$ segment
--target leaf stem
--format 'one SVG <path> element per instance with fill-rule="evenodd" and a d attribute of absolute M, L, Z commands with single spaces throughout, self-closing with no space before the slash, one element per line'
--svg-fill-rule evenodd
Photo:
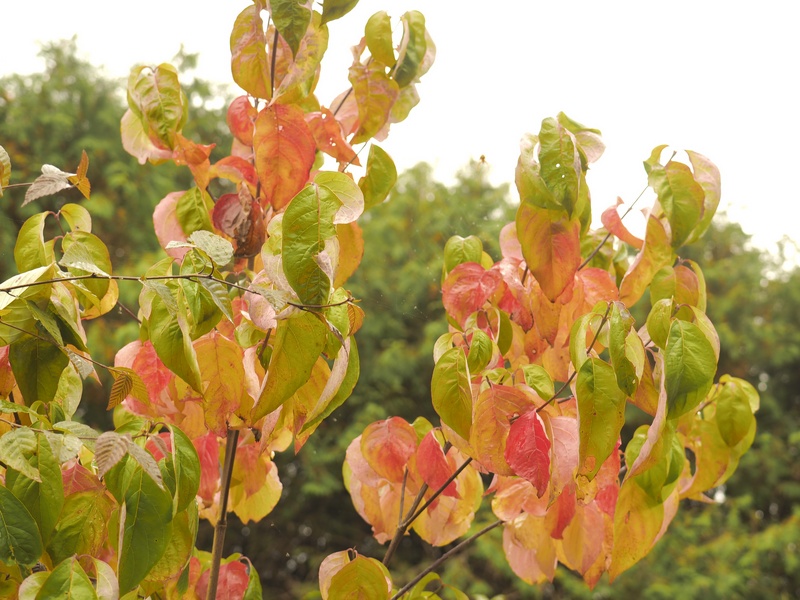
<path fill-rule="evenodd" d="M 450 550 L 443 554 L 440 558 L 435 561 L 392 596 L 390 600 L 397 600 L 427 575 L 435 570 L 442 564 L 460 552 L 467 546 L 480 537 L 504 523 L 503 520 L 498 520 L 485 527 L 460 543 Z"/>
<path fill-rule="evenodd" d="M 212 550 L 212 561 L 206 599 L 211 600 L 216 600 L 224 540 L 227 527 L 227 508 L 233 465 L 235 457 L 239 433 L 239 429 L 229 429 L 227 434 L 225 460 L 222 475 L 222 482 L 220 505 L 220 514 L 215 527 Z"/>

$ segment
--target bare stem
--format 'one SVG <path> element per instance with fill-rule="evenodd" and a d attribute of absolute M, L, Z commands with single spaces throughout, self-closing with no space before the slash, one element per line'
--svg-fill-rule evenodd
<path fill-rule="evenodd" d="M 227 527 L 227 506 L 233 467 L 239 434 L 239 429 L 229 429 L 227 434 L 225 459 L 222 476 L 221 485 L 220 514 L 215 527 L 212 550 L 212 561 L 207 592 L 207 600 L 216 600 L 218 582 L 225 535 Z"/>
<path fill-rule="evenodd" d="M 467 546 L 480 537 L 502 524 L 503 520 L 497 520 L 466 539 L 444 554 L 399 590 L 396 594 L 392 596 L 391 600 L 397 600 L 427 575 L 435 570 L 442 564 L 460 552 Z"/>
<path fill-rule="evenodd" d="M 92 274 L 61 277 L 4 287 L 0 287 L 0 293 L 9 293 L 18 289 L 68 281 L 91 280 L 98 279 L 124 281 L 136 281 L 142 283 L 146 281 L 169 280 L 187 280 L 197 283 L 202 279 L 213 281 L 225 286 L 247 292 L 258 293 L 258 291 L 208 274 L 202 273 L 140 277 L 120 275 L 101 275 L 92 273 Z M 315 310 L 344 305 L 355 301 L 351 296 L 343 300 L 335 303 L 321 304 L 303 304 L 289 301 L 285 303 L 301 310 Z"/>

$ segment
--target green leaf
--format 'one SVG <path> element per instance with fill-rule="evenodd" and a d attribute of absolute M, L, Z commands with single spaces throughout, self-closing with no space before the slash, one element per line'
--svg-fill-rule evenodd
<path fill-rule="evenodd" d="M 322 22 L 323 24 L 342 17 L 352 10 L 357 4 L 359 0 L 323 0 L 322 17 Z"/>
<path fill-rule="evenodd" d="M 350 353 L 346 371 L 341 384 L 335 395 L 329 401 L 321 413 L 311 418 L 304 424 L 299 433 L 302 434 L 308 430 L 312 430 L 344 403 L 351 394 L 358 380 L 360 372 L 360 360 L 355 337 L 351 337 Z"/>
<path fill-rule="evenodd" d="M 210 232 L 213 231 L 209 210 L 213 209 L 213 202 L 208 193 L 196 187 L 193 187 L 178 198 L 176 209 L 177 216 L 182 230 L 188 236 L 198 231 L 203 230 Z M 218 263 L 219 266 L 223 266 L 227 263 Z"/>
<path fill-rule="evenodd" d="M 265 382 L 251 417 L 252 423 L 279 407 L 297 391 L 309 379 L 312 369 L 324 347 L 327 337 L 327 327 L 311 313 L 304 312 L 298 316 L 280 321 L 275 336 L 275 342 Z"/>
<path fill-rule="evenodd" d="M 551 193 L 554 200 L 571 217 L 575 216 L 579 193 L 581 169 L 580 158 L 570 132 L 555 119 L 551 117 L 543 120 L 539 135 L 540 151 L 539 149 L 540 174 Z"/>
<path fill-rule="evenodd" d="M 6 150 L 0 145 L 0 198 L 3 194 L 3 188 L 9 185 L 11 170 L 11 165 L 9 156 Z"/>
<path fill-rule="evenodd" d="M 88 210 L 80 204 L 68 203 L 61 207 L 58 213 L 67 223 L 72 231 L 79 231 L 91 232 L 92 225 L 91 216 Z"/>
<path fill-rule="evenodd" d="M 194 232 L 188 237 L 188 241 L 205 252 L 210 257 L 217 267 L 224 267 L 233 260 L 234 252 L 232 244 L 227 240 L 209 231 L 201 229 Z"/>
<path fill-rule="evenodd" d="M 36 600 L 43 600 L 53 598 L 68 600 L 96 600 L 97 596 L 89 578 L 75 555 L 66 559 L 55 567 L 36 595 Z"/>
<path fill-rule="evenodd" d="M 601 301 L 594 306 L 591 312 L 584 315 L 579 318 L 573 323 L 570 333 L 570 358 L 575 370 L 579 372 L 581 367 L 588 358 L 590 349 L 586 346 L 591 343 L 591 339 L 587 339 L 590 331 L 595 332 L 600 328 L 603 321 L 603 316 L 608 307 L 607 303 Z"/>
<path fill-rule="evenodd" d="M 635 564 L 649 552 L 660 535 L 665 512 L 664 504 L 652 499 L 640 486 L 629 480 L 620 489 L 614 516 L 614 539 L 609 570 L 611 582 L 621 573 Z"/>
<path fill-rule="evenodd" d="M 41 483 L 41 476 L 37 466 L 32 464 L 30 460 L 31 456 L 38 451 L 38 443 L 36 434 L 32 429 L 25 427 L 13 429 L 0 437 L 0 460 L 9 467 L 23 474 L 32 480 Z"/>
<path fill-rule="evenodd" d="M 619 388 L 629 396 L 633 396 L 638 386 L 644 364 L 644 348 L 634 328 L 635 320 L 623 303 L 613 302 L 611 309 L 609 332 L 609 350 L 611 361 Z"/>
<path fill-rule="evenodd" d="M 444 268 L 447 273 L 460 264 L 467 262 L 473 262 L 480 263 L 483 252 L 483 245 L 480 239 L 476 236 L 463 237 L 456 235 L 449 238 L 446 243 L 444 249 Z"/>
<path fill-rule="evenodd" d="M 470 384 L 470 374 L 467 361 L 463 351 L 459 346 L 448 350 L 441 356 L 434 367 L 431 385 L 431 393 L 433 406 L 442 421 L 454 430 L 464 439 L 468 441 L 472 422 L 472 394 Z"/>
<path fill-rule="evenodd" d="M 358 599 L 371 600 L 389 599 L 391 587 L 389 574 L 385 567 L 375 559 L 359 555 L 353 560 L 343 566 L 331 579 L 328 594 L 328 600 L 354 600 Z"/>
<path fill-rule="evenodd" d="M 202 393 L 199 368 L 196 354 L 192 345 L 185 317 L 178 313 L 173 317 L 159 297 L 153 299 L 149 321 L 149 327 L 150 339 L 160 359 L 170 370 L 180 377 L 196 391 Z"/>
<path fill-rule="evenodd" d="M 144 119 L 151 133 L 155 135 L 162 144 L 170 149 L 174 147 L 175 134 L 181 130 L 186 118 L 185 97 L 181 90 L 176 69 L 167 63 L 162 63 L 154 69 L 144 66 L 133 67 L 129 76 L 127 89 L 128 95 L 128 104 L 132 111 Z"/>
<path fill-rule="evenodd" d="M 69 364 L 69 358 L 61 349 L 51 343 L 31 336 L 12 343 L 10 347 L 9 358 L 15 378 L 25 401 L 29 406 L 38 401 L 45 403 L 50 402 L 54 399 L 62 372 Z"/>
<path fill-rule="evenodd" d="M 397 180 L 397 171 L 391 156 L 373 142 L 370 147 L 365 174 L 359 181 L 359 186 L 364 196 L 365 210 L 384 202 L 393 188 Z"/>
<path fill-rule="evenodd" d="M 401 19 L 403 26 L 403 35 L 398 50 L 397 64 L 393 73 L 393 78 L 401 88 L 410 84 L 418 78 L 419 72 L 427 51 L 427 41 L 425 33 L 425 16 L 415 9 L 404 14 Z"/>
<path fill-rule="evenodd" d="M 386 11 L 379 11 L 370 17 L 365 27 L 365 37 L 367 46 L 373 58 L 388 67 L 393 67 L 396 62 L 393 46 L 391 24 L 390 17 Z"/>
<path fill-rule="evenodd" d="M 109 290 L 110 281 L 102 277 L 108 277 L 112 272 L 112 265 L 107 247 L 100 238 L 90 233 L 82 231 L 72 231 L 65 235 L 62 242 L 63 255 L 60 264 L 66 267 L 71 274 L 80 276 L 90 274 L 100 275 L 101 278 L 81 281 L 82 285 L 98 299 L 102 299 Z"/>
<path fill-rule="evenodd" d="M 493 354 L 493 346 L 491 338 L 480 329 L 473 329 L 467 358 L 468 368 L 470 373 L 479 373 L 488 365 L 492 358 Z"/>
<path fill-rule="evenodd" d="M 341 204 L 333 219 L 333 224 L 344 224 L 356 221 L 363 212 L 364 208 L 364 200 L 362 191 L 348 175 L 339 172 L 321 171 L 314 178 L 314 183 L 330 192 Z"/>
<path fill-rule="evenodd" d="M 183 292 L 183 298 L 188 309 L 189 323 L 188 322 L 190 339 L 195 340 L 213 329 L 220 321 L 222 314 L 211 293 L 199 281 L 183 279 L 178 282 Z M 180 268 L 181 275 L 188 275 L 202 271 L 206 266 L 206 262 L 201 256 L 199 252 L 193 250 L 186 254 Z"/>
<path fill-rule="evenodd" d="M 400 93 L 400 89 L 397 83 L 386 74 L 384 66 L 377 62 L 373 62 L 366 65 L 355 64 L 349 68 L 349 80 L 352 86 L 358 109 L 360 126 L 354 137 L 350 141 L 351 145 L 366 142 L 380 131 L 388 121 L 392 108 Z"/>
<path fill-rule="evenodd" d="M 302 39 L 306 33 L 311 20 L 311 2 L 306 0 L 271 0 L 270 7 L 273 23 L 280 34 L 287 43 L 292 51 L 293 56 L 297 54 Z"/>
<path fill-rule="evenodd" d="M 96 489 L 73 493 L 66 498 L 54 531 L 47 547 L 48 552 L 55 563 L 75 554 L 84 554 L 95 555 L 107 538 L 108 526 L 114 504 L 109 495 L 102 489 Z"/>
<path fill-rule="evenodd" d="M 337 234 L 333 222 L 334 216 L 342 204 L 327 187 L 312 184 L 306 187 L 293 198 L 283 217 L 283 235 L 282 246 L 283 270 L 289 283 L 297 294 L 301 302 L 308 305 L 321 305 L 327 303 L 331 286 L 331 279 L 328 273 L 320 266 L 323 260 L 320 256 L 326 249 L 326 241 Z"/>
<path fill-rule="evenodd" d="M 676 249 L 684 244 L 703 216 L 705 192 L 701 186 L 695 180 L 691 171 L 687 165 L 676 161 L 670 161 L 665 167 L 644 163 L 650 166 L 648 174 L 648 182 L 657 194 L 659 201 L 670 224 L 671 234 L 671 246 Z"/>
<path fill-rule="evenodd" d="M 19 231 L 14 249 L 14 260 L 20 273 L 48 265 L 54 261 L 53 251 L 46 246 L 43 235 L 45 220 L 48 213 L 37 213 L 26 220 Z"/>
<path fill-rule="evenodd" d="M 615 373 L 611 365 L 597 358 L 589 358 L 579 368 L 576 384 L 576 390 L 579 418 L 579 475 L 584 475 L 591 481 L 605 461 L 615 449 L 625 419 L 624 414 L 626 402 L 626 395 L 617 385 Z"/>
<path fill-rule="evenodd" d="M 121 593 L 125 593 L 135 588 L 158 562 L 166 550 L 171 534 L 172 500 L 169 494 L 157 486 L 153 479 L 140 468 L 136 468 L 124 493 L 125 510 L 120 517 L 120 536 L 121 540 L 118 575 Z"/>
<path fill-rule="evenodd" d="M 36 522 L 25 506 L 4 486 L 0 486 L 0 561 L 10 567 L 19 565 L 29 567 L 35 564 L 41 556 L 43 549 L 41 538 Z"/>
<path fill-rule="evenodd" d="M 197 520 L 196 510 L 187 510 L 176 514 L 170 525 L 171 532 L 168 543 L 161 557 L 148 573 L 146 580 L 153 583 L 163 583 L 179 574 L 190 558 L 194 547 L 196 530 L 193 526 L 192 519 Z"/>
<path fill-rule="evenodd" d="M 195 500 L 200 482 L 201 470 L 197 452 L 191 440 L 176 426 L 170 424 L 169 428 L 172 436 L 172 444 L 173 452 L 167 460 L 171 463 L 177 484 L 175 499 L 176 512 L 184 511 Z"/>
<path fill-rule="evenodd" d="M 55 316 L 51 312 L 40 309 L 35 303 L 28 301 L 27 306 L 34 318 L 51 337 L 54 342 L 59 346 L 63 346 L 64 344 L 58 322 Z"/>
<path fill-rule="evenodd" d="M 554 396 L 555 392 L 554 384 L 550 375 L 541 365 L 529 364 L 522 367 L 525 379 L 525 383 L 532 388 L 544 400 L 548 400 Z"/>
<path fill-rule="evenodd" d="M 668 414 L 668 418 L 675 418 L 687 413 L 696 408 L 711 388 L 716 370 L 716 356 L 713 348 L 702 330 L 695 324 L 675 319 L 671 324 L 665 354 L 665 367 Z"/>
<path fill-rule="evenodd" d="M 755 421 L 754 412 L 757 408 L 759 399 L 757 390 L 745 380 L 724 375 L 720 380 L 720 389 L 717 393 L 716 400 L 716 421 L 721 436 L 727 445 L 732 448 L 738 445 L 740 441 L 746 437 Z"/>
<path fill-rule="evenodd" d="M 3 458 L 7 466 L 5 485 L 27 508 L 38 525 L 44 545 L 49 539 L 58 519 L 64 500 L 64 493 L 60 466 L 54 456 L 49 443 L 44 435 L 35 435 L 35 446 L 32 452 L 24 452 L 25 460 L 31 469 L 26 471 L 34 470 L 39 478 L 32 478 L 30 472 L 23 473 L 15 468 Z M 3 442 L 5 435 L 0 440 L 0 446 Z"/>

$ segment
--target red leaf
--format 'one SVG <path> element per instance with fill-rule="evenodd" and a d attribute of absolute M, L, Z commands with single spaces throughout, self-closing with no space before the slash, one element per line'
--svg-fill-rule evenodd
<path fill-rule="evenodd" d="M 310 170 L 314 162 L 316 146 L 313 136 L 306 123 L 302 109 L 295 105 L 272 105 L 262 110 L 257 116 L 254 143 L 257 170 L 266 198 L 277 211 L 283 208 L 304 186 L 308 180 Z"/>
<path fill-rule="evenodd" d="M 362 434 L 361 449 L 364 457 L 371 468 L 382 477 L 394 482 L 401 482 L 406 465 L 417 449 L 417 437 L 416 432 L 406 421 L 399 417 L 392 418 L 370 424 Z"/>
<path fill-rule="evenodd" d="M 624 201 L 618 197 L 616 205 L 608 208 L 601 214 L 601 220 L 604 227 L 612 234 L 622 241 L 632 246 L 637 249 L 641 249 L 643 244 L 643 240 L 633 235 L 625 226 L 622 221 L 618 212 L 618 208 Z"/>
<path fill-rule="evenodd" d="M 102 490 L 104 487 L 96 475 L 75 460 L 66 463 L 62 467 L 62 480 L 65 497 L 77 492 L 92 490 Z"/>
<path fill-rule="evenodd" d="M 320 111 L 308 113 L 305 117 L 314 138 L 319 149 L 334 158 L 339 162 L 348 163 L 360 166 L 356 153 L 343 137 L 343 131 L 341 125 L 335 118 L 329 109 L 322 107 Z"/>
<path fill-rule="evenodd" d="M 443 303 L 447 312 L 462 326 L 468 316 L 480 308 L 498 288 L 502 283 L 502 277 L 497 269 L 486 271 L 479 263 L 469 262 L 457 265 L 448 275 L 443 285 Z"/>
<path fill-rule="evenodd" d="M 236 139 L 243 144 L 249 146 L 253 146 L 254 123 L 257 115 L 257 111 L 247 96 L 239 96 L 233 100 L 229 106 L 226 117 L 227 123 L 231 132 Z"/>
<path fill-rule="evenodd" d="M 229 600 L 242 600 L 249 584 L 249 577 L 246 566 L 242 563 L 237 561 L 233 561 L 220 566 L 216 595 L 217 598 L 223 598 Z M 202 573 L 199 578 L 195 587 L 196 592 L 202 600 L 206 600 L 210 574 L 210 570 Z"/>
<path fill-rule="evenodd" d="M 453 471 L 447 461 L 442 448 L 434 434 L 434 430 L 430 430 L 422 440 L 417 450 L 416 460 L 417 468 L 424 481 L 433 490 L 438 490 L 451 475 Z M 442 494 L 449 497 L 460 498 L 454 480 L 445 489 Z"/>
<path fill-rule="evenodd" d="M 539 497 L 544 494 L 548 486 L 550 478 L 550 453 L 551 443 L 546 434 L 543 421 L 536 411 L 532 410 L 516 419 L 511 425 L 506 443 L 505 456 L 506 460 L 516 474 L 530 481 L 536 489 Z"/>
<path fill-rule="evenodd" d="M 207 504 L 211 504 L 219 487 L 220 479 L 220 474 L 219 451 L 220 447 L 218 438 L 214 433 L 210 432 L 200 437 L 192 440 L 194 446 L 197 451 L 201 468 L 200 484 L 198 494 Z"/>

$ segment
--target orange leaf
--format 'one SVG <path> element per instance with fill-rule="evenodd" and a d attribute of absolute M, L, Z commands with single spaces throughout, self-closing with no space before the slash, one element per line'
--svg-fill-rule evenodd
<path fill-rule="evenodd" d="M 344 138 L 341 124 L 335 118 L 329 109 L 322 107 L 320 111 L 308 113 L 305 117 L 319 149 L 334 158 L 339 162 L 353 164 L 360 167 L 360 163 L 353 149 Z"/>
<path fill-rule="evenodd" d="M 295 105 L 272 105 L 262 110 L 257 116 L 254 142 L 256 162 L 256 167 L 266 198 L 277 211 L 284 208 L 289 202 L 305 185 L 309 177 L 309 173 L 314 161 L 316 147 L 313 136 L 306 123 L 302 109 Z"/>
<path fill-rule="evenodd" d="M 247 96 L 239 96 L 232 101 L 228 108 L 226 116 L 226 120 L 230 130 L 233 135 L 238 141 L 247 146 L 252 146 L 253 142 L 254 124 L 257 114 L 257 110 L 251 103 Z"/>
<path fill-rule="evenodd" d="M 86 199 L 90 199 L 91 186 L 90 181 L 86 178 L 86 174 L 88 167 L 89 160 L 86 151 L 82 149 L 82 156 L 76 174 L 68 177 L 68 181 L 76 187 Z"/>
<path fill-rule="evenodd" d="M 626 228 L 621 219 L 617 209 L 624 202 L 618 196 L 616 205 L 608 208 L 601 214 L 601 220 L 604 227 L 612 234 L 622 241 L 632 246 L 637 249 L 641 249 L 643 244 L 643 240 L 635 236 Z"/>
<path fill-rule="evenodd" d="M 576 217 L 570 219 L 565 211 L 545 209 L 523 201 L 518 210 L 516 219 L 517 225 L 517 233 L 528 268 L 540 284 L 545 295 L 551 302 L 555 301 L 573 280 L 581 261 L 580 246 L 580 220 Z"/>

